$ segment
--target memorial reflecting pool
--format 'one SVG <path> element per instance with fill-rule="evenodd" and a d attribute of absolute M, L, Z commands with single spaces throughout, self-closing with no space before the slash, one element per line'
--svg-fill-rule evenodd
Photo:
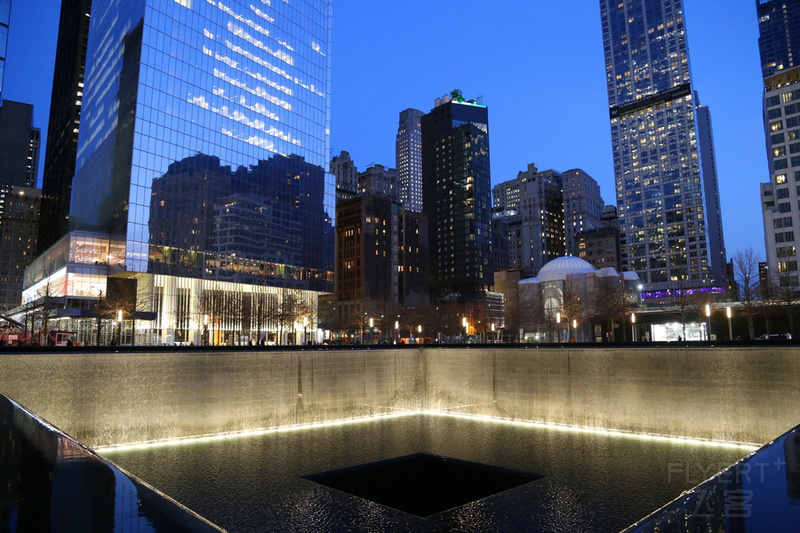
<path fill-rule="evenodd" d="M 745 448 L 713 447 L 694 443 L 643 439 L 419 414 L 404 417 L 237 438 L 119 451 L 103 451 L 102 455 L 230 532 L 271 531 L 435 532 L 444 531 L 615 532 L 621 530 L 749 453 Z M 301 477 L 421 452 L 538 474 L 543 477 L 497 494 L 423 518 L 329 488 Z"/>

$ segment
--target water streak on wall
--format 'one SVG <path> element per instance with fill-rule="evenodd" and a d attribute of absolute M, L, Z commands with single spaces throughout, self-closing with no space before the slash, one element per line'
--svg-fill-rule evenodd
<path fill-rule="evenodd" d="M 61 353 L 0 355 L 0 391 L 88 445 L 95 446 L 369 416 L 400 411 L 437 410 L 679 436 L 746 442 L 767 442 L 800 422 L 796 407 L 800 401 L 800 347 L 687 348 L 683 347 L 580 348 L 423 348 L 341 351 L 173 353 Z"/>

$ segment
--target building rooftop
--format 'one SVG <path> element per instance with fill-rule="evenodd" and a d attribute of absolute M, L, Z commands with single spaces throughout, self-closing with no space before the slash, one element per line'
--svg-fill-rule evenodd
<path fill-rule="evenodd" d="M 596 272 L 596 268 L 586 261 L 578 257 L 572 256 L 564 256 L 555 259 L 545 264 L 537 274 L 538 281 L 554 281 L 566 279 L 568 275 L 577 274 L 587 274 Z"/>

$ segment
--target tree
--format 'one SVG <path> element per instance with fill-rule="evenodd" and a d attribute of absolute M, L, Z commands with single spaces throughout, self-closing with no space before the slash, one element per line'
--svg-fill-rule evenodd
<path fill-rule="evenodd" d="M 48 323 L 50 318 L 55 315 L 55 310 L 59 305 L 56 299 L 64 296 L 63 285 L 54 282 L 52 277 L 55 272 L 55 266 L 52 261 L 47 263 L 44 267 L 43 276 L 44 282 L 37 291 L 38 303 L 34 321 L 40 324 L 38 344 L 43 345 L 50 344 L 49 329 Z"/>
<path fill-rule="evenodd" d="M 256 336 L 257 340 L 262 339 L 262 332 L 266 333 L 274 323 L 274 318 L 277 298 L 271 288 L 263 286 L 256 286 L 251 294 L 251 324 L 256 330 Z"/>
<path fill-rule="evenodd" d="M 562 320 L 566 320 L 568 332 L 572 326 L 572 322 L 583 319 L 586 313 L 587 309 L 581 298 L 580 283 L 570 280 L 564 280 L 563 290 L 562 313 Z"/>
<path fill-rule="evenodd" d="M 754 324 L 754 318 L 759 311 L 759 266 L 760 258 L 756 255 L 751 247 L 749 247 L 743 251 L 737 251 L 733 258 L 734 276 L 737 286 L 740 305 L 740 313 L 747 319 L 749 335 L 751 339 L 755 337 Z"/>
<path fill-rule="evenodd" d="M 613 335 L 614 330 L 613 326 L 614 322 L 624 320 L 624 318 L 633 311 L 623 284 L 618 277 L 606 276 L 597 278 L 597 287 L 592 308 L 593 316 L 607 327 L 607 331 Z"/>
<path fill-rule="evenodd" d="M 769 292 L 773 297 L 776 304 L 781 308 L 788 318 L 790 334 L 795 335 L 794 318 L 797 306 L 800 301 L 800 287 L 798 284 L 797 272 L 788 270 L 788 266 L 785 262 L 778 265 L 779 270 L 778 273 L 770 277 L 770 288 Z"/>
<path fill-rule="evenodd" d="M 301 317 L 307 314 L 310 308 L 298 289 L 285 292 L 279 305 L 277 321 L 280 330 L 288 332 L 291 326 L 292 333 L 295 333 L 295 325 Z"/>

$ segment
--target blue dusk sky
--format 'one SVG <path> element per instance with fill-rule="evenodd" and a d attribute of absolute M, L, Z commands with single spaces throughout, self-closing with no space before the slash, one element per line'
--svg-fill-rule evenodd
<path fill-rule="evenodd" d="M 394 146 L 399 112 L 410 107 L 429 112 L 436 98 L 459 87 L 467 99 L 480 96 L 489 109 L 492 185 L 514 178 L 532 162 L 540 169 L 566 170 L 581 167 L 598 181 L 606 204 L 616 204 L 598 0 L 565 3 L 510 0 L 497 5 L 471 0 L 447 3 L 418 0 L 386 2 L 343 0 L 334 2 L 331 156 L 348 150 L 360 171 L 375 163 L 394 167 Z M 702 104 L 710 107 L 714 132 L 727 256 L 750 247 L 763 259 L 764 247 L 758 183 L 769 180 L 761 110 L 762 103 L 755 0 L 725 1 L 684 0 L 693 82 Z M 3 98 L 34 104 L 35 124 L 46 136 L 60 0 L 13 0 Z"/>

